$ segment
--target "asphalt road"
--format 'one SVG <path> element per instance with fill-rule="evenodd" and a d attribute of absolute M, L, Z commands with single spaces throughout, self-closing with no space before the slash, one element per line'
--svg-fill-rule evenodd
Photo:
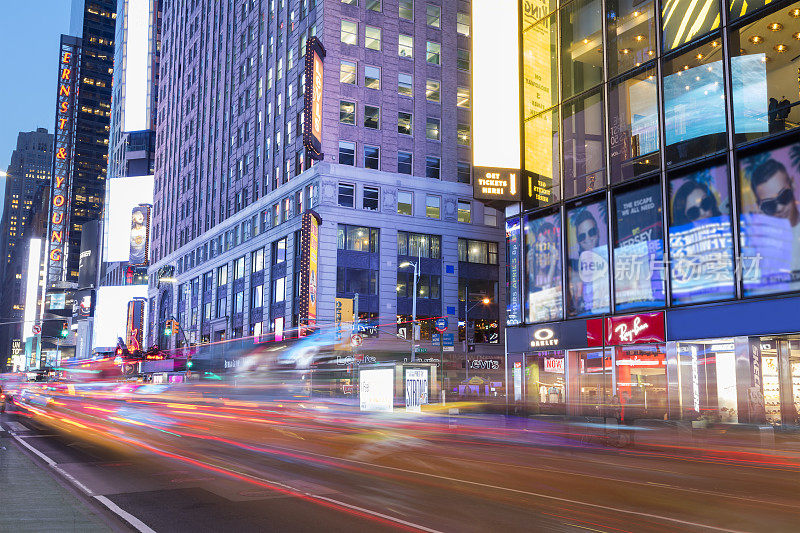
<path fill-rule="evenodd" d="M 107 399 L 65 401 L 47 417 L 4 415 L 3 423 L 45 467 L 48 459 L 97 502 L 106 498 L 141 531 L 173 532 L 228 531 L 375 531 L 392 530 L 480 532 L 493 531 L 797 531 L 800 518 L 800 457 L 756 450 L 703 450 L 675 445 L 658 449 L 616 448 L 550 434 L 547 427 L 507 428 L 499 417 L 495 426 L 484 418 L 477 424 L 421 418 L 360 417 L 355 413 L 307 412 L 300 408 L 245 410 L 192 408 L 191 404 L 155 403 L 120 408 Z M 90 417 L 87 405 L 99 415 Z"/>

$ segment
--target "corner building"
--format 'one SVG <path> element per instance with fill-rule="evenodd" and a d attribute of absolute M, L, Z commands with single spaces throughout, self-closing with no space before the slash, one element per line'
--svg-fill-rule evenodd
<path fill-rule="evenodd" d="M 800 45 L 800 2 L 657 1 L 577 0 L 570 2 L 527 3 L 520 10 L 521 194 L 505 205 L 508 257 L 507 329 L 509 364 L 520 369 L 515 397 L 530 415 L 607 416 L 619 409 L 625 421 L 646 419 L 796 425 L 800 422 L 800 181 L 800 91 L 796 58 Z M 485 104 L 475 99 L 476 116 Z"/>
<path fill-rule="evenodd" d="M 397 332 L 410 335 L 413 293 L 412 269 L 399 267 L 404 261 L 421 258 L 417 313 L 423 324 L 421 347 L 438 357 L 439 347 L 432 344 L 432 318 L 446 316 L 456 345 L 445 366 L 454 381 L 465 371 L 463 312 L 468 311 L 471 341 L 476 341 L 475 357 L 502 362 L 500 310 L 504 304 L 503 240 L 500 213 L 472 199 L 470 160 L 470 19 L 468 3 L 374 0 L 180 2 L 164 1 L 161 66 L 157 125 L 150 307 L 152 345 L 176 342 L 162 335 L 164 321 L 175 318 L 183 332 L 176 341 L 193 344 L 250 336 L 278 339 L 292 336 L 299 325 L 300 215 L 310 208 L 320 215 L 317 322 L 321 328 L 333 326 L 335 298 L 359 296 L 359 315 L 367 327 L 364 349 L 378 341 L 398 358 L 409 354 L 409 342 L 397 339 Z M 325 49 L 322 106 L 322 160 L 313 163 L 303 145 L 304 62 L 309 38 L 317 37 Z M 485 382 L 502 381 L 502 367 L 496 366 L 498 377 L 485 376 Z M 491 303 L 474 306 L 487 297 Z"/>

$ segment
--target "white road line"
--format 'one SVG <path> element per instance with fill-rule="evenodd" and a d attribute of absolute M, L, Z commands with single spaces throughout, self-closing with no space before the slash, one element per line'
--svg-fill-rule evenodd
<path fill-rule="evenodd" d="M 139 519 L 121 508 L 105 496 L 95 494 L 87 487 L 73 476 L 65 471 L 55 461 L 26 442 L 14 432 L 9 432 L 15 441 L 40 458 L 58 473 L 77 487 L 89 496 L 94 498 L 141 533 L 157 533 Z"/>

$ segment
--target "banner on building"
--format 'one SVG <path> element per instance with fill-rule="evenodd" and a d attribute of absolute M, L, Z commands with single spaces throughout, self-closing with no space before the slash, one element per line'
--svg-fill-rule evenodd
<path fill-rule="evenodd" d="M 145 305 L 146 301 L 144 298 L 136 298 L 128 302 L 126 332 L 126 344 L 130 352 L 141 350 L 143 342 L 144 322 Z"/>
<path fill-rule="evenodd" d="M 323 63 L 326 53 L 319 39 L 311 36 L 307 41 L 307 52 L 305 58 L 305 77 L 303 123 L 303 143 L 309 156 L 313 159 L 321 161 L 324 157 L 322 150 L 322 131 L 323 83 Z"/>
<path fill-rule="evenodd" d="M 131 214 L 130 245 L 129 261 L 130 265 L 137 266 L 147 265 L 149 261 L 149 246 L 150 218 L 151 206 L 144 204 L 132 208 Z"/>
<path fill-rule="evenodd" d="M 78 287 L 82 289 L 87 288 L 94 288 L 96 283 L 98 263 L 100 221 L 95 220 L 87 222 L 82 225 L 81 236 L 81 245 L 79 263 L 79 272 Z"/>
<path fill-rule="evenodd" d="M 319 227 L 322 221 L 319 215 L 313 210 L 308 210 L 302 214 L 300 244 L 301 252 L 299 281 L 300 285 L 299 308 L 299 335 L 303 336 L 315 328 L 317 316 L 317 292 Z"/>
<path fill-rule="evenodd" d="M 351 348 L 350 338 L 353 332 L 354 312 L 354 303 L 352 298 L 335 298 L 334 320 L 337 343 L 336 349 L 345 350 Z"/>

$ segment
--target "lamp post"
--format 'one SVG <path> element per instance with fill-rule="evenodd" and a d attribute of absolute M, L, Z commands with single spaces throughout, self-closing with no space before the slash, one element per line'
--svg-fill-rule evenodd
<path fill-rule="evenodd" d="M 469 379 L 469 364 L 468 355 L 469 351 L 468 322 L 468 312 L 479 305 L 488 305 L 491 301 L 489 297 L 484 297 L 473 305 L 468 307 L 469 300 L 468 302 L 469 291 L 468 286 L 465 286 L 465 305 L 464 303 L 465 313 L 465 362 L 466 378 Z"/>
<path fill-rule="evenodd" d="M 406 261 L 400 264 L 398 268 L 406 268 L 413 265 L 413 289 L 412 312 L 412 321 L 411 362 L 415 362 L 416 344 L 415 345 L 416 335 L 416 325 L 417 303 L 417 286 L 419 274 L 421 250 L 418 249 L 418 255 L 417 262 Z"/>

